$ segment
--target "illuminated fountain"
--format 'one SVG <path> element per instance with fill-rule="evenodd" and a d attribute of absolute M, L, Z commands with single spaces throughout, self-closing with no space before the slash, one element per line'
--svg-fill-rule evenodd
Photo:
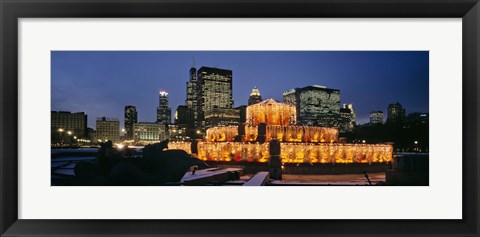
<path fill-rule="evenodd" d="M 346 144 L 338 142 L 339 133 L 336 128 L 332 128 L 305 126 L 295 126 L 296 120 L 296 111 L 294 106 L 269 99 L 247 107 L 247 123 L 239 126 L 214 127 L 207 130 L 205 139 L 197 144 L 199 158 L 203 160 L 226 161 L 267 162 L 270 156 L 269 151 L 269 141 L 276 140 L 280 141 L 280 155 L 282 163 L 383 163 L 392 161 L 393 146 L 383 144 Z M 169 144 L 170 148 L 184 150 L 191 153 L 190 143 L 174 142 Z"/>

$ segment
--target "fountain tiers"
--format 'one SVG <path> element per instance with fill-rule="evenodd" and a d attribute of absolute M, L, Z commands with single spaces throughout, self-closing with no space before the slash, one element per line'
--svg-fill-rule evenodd
<path fill-rule="evenodd" d="M 281 145 L 281 158 L 283 163 L 376 163 L 391 162 L 393 149 L 391 145 L 377 144 L 349 144 L 327 143 L 286 143 L 284 141 Z M 198 158 L 203 160 L 224 161 L 268 162 L 269 157 L 269 143 L 264 143 L 226 142 L 198 142 Z M 170 149 L 181 149 L 191 154 L 190 143 L 184 142 L 172 142 L 168 144 Z"/>
<path fill-rule="evenodd" d="M 280 141 L 280 156 L 283 163 L 374 163 L 391 162 L 393 150 L 392 145 L 376 144 L 338 144 L 339 131 L 335 128 L 331 128 L 307 126 L 295 126 L 296 120 L 296 113 L 295 106 L 277 102 L 271 98 L 259 103 L 247 107 L 246 116 L 248 125 L 216 127 L 207 129 L 206 139 L 197 144 L 199 158 L 203 160 L 228 161 L 267 162 L 270 158 L 268 141 L 276 140 Z M 173 149 L 181 149 L 191 153 L 190 143 L 180 142 L 173 142 L 168 145 Z M 261 144 L 257 141 L 267 141 Z M 243 142 L 233 142 L 239 140 Z"/>
<path fill-rule="evenodd" d="M 271 125 L 266 125 L 266 142 L 270 141 L 274 139 L 284 142 L 301 142 L 324 143 L 329 143 L 338 142 L 338 130 L 334 128 L 303 126 L 293 126 Z M 233 142 L 238 134 L 239 135 L 237 126 L 228 126 L 224 127 L 214 127 L 207 130 L 206 136 L 206 140 L 210 142 Z M 255 142 L 258 135 L 258 126 L 253 126 L 243 125 L 245 128 L 245 141 L 250 142 Z"/>
<path fill-rule="evenodd" d="M 272 99 L 268 99 L 261 102 L 248 106 L 246 110 L 246 121 L 252 126 L 257 126 L 261 123 L 264 123 L 268 125 L 291 125 L 296 123 L 296 110 L 295 106 L 289 104 L 276 102 L 276 101 Z"/>

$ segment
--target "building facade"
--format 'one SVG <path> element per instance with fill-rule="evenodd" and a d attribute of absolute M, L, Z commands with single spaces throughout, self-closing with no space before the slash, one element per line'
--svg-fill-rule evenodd
<path fill-rule="evenodd" d="M 96 123 L 96 133 L 95 138 L 100 141 L 104 142 L 109 140 L 113 142 L 117 142 L 120 141 L 120 123 L 118 119 L 112 118 L 100 117 L 102 118 L 97 118 Z"/>
<path fill-rule="evenodd" d="M 138 122 L 138 114 L 135 106 L 130 105 L 126 105 L 128 106 L 125 106 L 124 117 L 125 139 L 126 140 L 133 140 L 134 134 L 134 124 Z"/>
<path fill-rule="evenodd" d="M 83 112 L 72 113 L 65 111 L 51 111 L 51 132 L 62 131 L 66 132 L 70 131 L 70 133 L 80 138 L 84 138 L 88 136 L 87 131 L 87 115 Z"/>
<path fill-rule="evenodd" d="M 213 108 L 208 110 L 204 112 L 205 120 L 205 129 L 212 128 L 210 127 L 225 126 L 238 126 L 240 118 L 240 110 L 238 109 L 226 108 L 219 108 L 215 107 Z"/>
<path fill-rule="evenodd" d="M 190 130 L 195 130 L 195 129 L 198 125 L 198 103 L 197 105 L 198 101 L 197 78 L 197 71 L 194 65 L 193 64 L 189 71 L 189 79 L 187 82 L 186 98 L 185 103 L 188 109 L 187 115 L 191 116 L 186 120 L 188 121 L 187 126 Z"/>
<path fill-rule="evenodd" d="M 340 116 L 339 127 L 341 132 L 348 132 L 353 130 L 357 124 L 357 116 L 354 109 L 352 104 L 343 104 L 343 106 L 340 110 Z"/>
<path fill-rule="evenodd" d="M 203 133 L 205 130 L 207 117 L 210 119 L 209 126 L 218 126 L 217 122 L 222 123 L 222 121 L 228 123 L 237 111 L 233 109 L 232 80 L 232 71 L 224 69 L 207 67 L 201 67 L 197 73 L 198 78 L 197 83 L 197 94 L 198 98 L 197 105 L 197 129 L 200 129 Z M 219 110 L 229 114 L 222 117 L 217 116 Z"/>
<path fill-rule="evenodd" d="M 337 89 L 332 89 L 317 85 L 300 88 L 296 88 L 283 93 L 283 98 L 284 102 L 293 105 L 295 105 L 297 114 L 297 121 L 299 125 L 310 126 L 337 127 L 339 126 L 340 114 L 340 91 Z"/>
<path fill-rule="evenodd" d="M 190 112 L 187 106 L 185 105 L 179 105 L 176 110 L 174 117 L 174 123 L 177 124 L 182 124 L 186 125 L 192 122 L 191 119 L 191 115 L 188 113 Z"/>
<path fill-rule="evenodd" d="M 340 110 L 340 116 L 339 127 L 341 132 L 345 132 L 352 131 L 356 125 L 356 114 L 353 108 L 353 104 L 343 104 L 343 106 Z"/>
<path fill-rule="evenodd" d="M 370 124 L 372 125 L 379 124 L 383 124 L 384 116 L 383 112 L 381 111 L 372 111 L 370 114 Z"/>
<path fill-rule="evenodd" d="M 396 102 L 398 103 L 388 105 L 388 112 L 387 123 L 390 124 L 401 124 L 405 122 L 406 111 L 405 110 L 399 102 Z"/>
<path fill-rule="evenodd" d="M 250 105 L 258 103 L 262 101 L 262 99 L 259 89 L 258 90 L 255 86 L 255 88 L 253 88 L 251 93 L 250 94 L 248 102 L 248 105 Z"/>
<path fill-rule="evenodd" d="M 160 124 L 171 124 L 171 109 L 169 106 L 168 96 L 168 92 L 163 90 L 162 89 L 159 93 L 159 105 L 157 108 L 157 120 L 156 122 Z"/>
<path fill-rule="evenodd" d="M 346 108 L 350 110 L 352 117 L 351 121 L 350 122 L 350 126 L 353 128 L 356 124 L 356 113 L 353 107 L 353 104 L 345 104 L 344 103 L 343 108 Z"/>
<path fill-rule="evenodd" d="M 166 127 L 168 125 L 157 123 L 153 123 L 142 122 L 134 124 L 134 139 L 136 143 L 144 144 L 148 144 L 162 141 L 168 138 L 168 135 Z"/>
<path fill-rule="evenodd" d="M 189 141 L 190 139 L 186 132 L 187 132 L 186 125 L 184 124 L 174 124 L 168 126 L 168 139 L 171 141 Z"/>

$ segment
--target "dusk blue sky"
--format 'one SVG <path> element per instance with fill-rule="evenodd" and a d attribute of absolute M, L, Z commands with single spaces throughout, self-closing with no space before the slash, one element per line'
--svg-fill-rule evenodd
<path fill-rule="evenodd" d="M 156 108 L 158 104 L 158 91 L 167 90 L 169 94 L 169 102 L 172 109 L 172 119 L 177 106 L 185 104 L 188 73 L 195 57 L 195 67 L 207 66 L 233 70 L 233 88 L 234 106 L 246 105 L 253 86 L 259 88 L 263 99 L 272 98 L 282 102 L 282 93 L 289 89 L 317 84 L 340 90 L 341 103 L 352 103 L 357 114 L 357 124 L 368 123 L 370 111 L 382 110 L 386 119 L 388 103 L 401 102 L 407 113 L 418 112 L 429 112 L 429 55 L 427 51 L 393 51 L 389 52 L 377 51 L 370 52 L 364 51 L 53 51 L 51 55 L 52 111 L 84 112 L 88 114 L 88 126 L 94 128 L 96 118 L 104 116 L 119 119 L 123 129 L 124 105 L 133 105 L 137 107 L 139 122 L 154 122 L 156 118 Z"/>

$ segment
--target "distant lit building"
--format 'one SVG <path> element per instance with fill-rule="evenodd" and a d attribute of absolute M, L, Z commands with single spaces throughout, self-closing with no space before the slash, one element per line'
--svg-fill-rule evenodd
<path fill-rule="evenodd" d="M 134 124 L 138 122 L 137 120 L 138 118 L 138 114 L 135 106 L 130 105 L 126 105 L 128 106 L 125 106 L 124 119 L 125 136 L 125 140 L 132 140 L 134 136 L 133 135 Z"/>
<path fill-rule="evenodd" d="M 344 104 L 344 106 L 343 104 L 344 108 L 350 109 L 350 111 L 352 115 L 351 125 L 355 126 L 356 124 L 356 113 L 353 107 L 353 104 Z"/>
<path fill-rule="evenodd" d="M 169 106 L 168 96 L 168 92 L 163 90 L 162 89 L 159 93 L 159 105 L 157 108 L 157 123 L 164 124 L 171 124 L 171 109 Z"/>
<path fill-rule="evenodd" d="M 195 131 L 198 126 L 198 98 L 197 81 L 197 71 L 194 64 L 192 66 L 189 71 L 189 79 L 186 84 L 187 84 L 186 96 L 185 105 L 186 105 L 188 110 L 186 114 L 190 117 L 187 120 L 187 128 L 192 131 Z"/>
<path fill-rule="evenodd" d="M 340 110 L 340 116 L 339 127 L 341 132 L 350 131 L 355 127 L 356 123 L 356 115 L 352 104 L 343 104 L 343 106 Z"/>
<path fill-rule="evenodd" d="M 70 133 L 78 137 L 87 137 L 87 115 L 83 112 L 72 113 L 65 111 L 51 111 L 51 131 L 53 132 L 62 131 L 66 132 L 70 131 Z"/>
<path fill-rule="evenodd" d="M 249 97 L 248 104 L 249 105 L 250 105 L 261 102 L 262 100 L 262 99 L 259 89 L 258 90 L 255 86 L 255 88 L 253 88 L 251 93 Z"/>
<path fill-rule="evenodd" d="M 197 86 L 198 99 L 197 104 L 197 127 L 203 131 L 204 133 L 208 117 L 209 119 L 209 126 L 216 126 L 217 121 L 224 121 L 220 124 L 233 120 L 233 117 L 236 117 L 238 122 L 239 115 L 234 115 L 239 112 L 233 109 L 232 80 L 232 71 L 224 69 L 207 67 L 201 67 L 197 73 L 198 78 L 196 86 Z M 222 111 L 226 113 L 225 115 L 219 115 Z"/>
<path fill-rule="evenodd" d="M 113 142 L 117 142 L 120 141 L 120 123 L 118 119 L 112 118 L 100 117 L 102 118 L 97 118 L 96 123 L 96 131 L 95 135 L 96 139 L 102 141 L 100 142 L 104 142 L 110 140 Z"/>
<path fill-rule="evenodd" d="M 169 125 L 168 133 L 168 137 L 170 141 L 187 141 L 191 138 L 186 134 L 186 125 L 184 124 L 176 124 L 172 125 Z"/>
<path fill-rule="evenodd" d="M 295 105 L 297 114 L 297 121 L 299 125 L 314 126 L 336 127 L 339 126 L 340 112 L 340 90 L 327 88 L 324 86 L 314 85 L 301 88 L 296 88 L 283 93 L 283 99 L 285 103 Z"/>
<path fill-rule="evenodd" d="M 212 127 L 221 126 L 238 126 L 240 118 L 240 110 L 231 108 L 219 108 L 215 107 L 213 108 L 208 110 L 204 112 L 205 124 L 205 128 L 207 129 Z"/>
<path fill-rule="evenodd" d="M 405 118 L 406 114 L 405 110 L 400 103 L 396 102 L 398 103 L 393 104 L 389 104 L 388 108 L 388 112 L 387 123 L 389 123 L 400 124 L 405 122 Z"/>
<path fill-rule="evenodd" d="M 371 125 L 378 124 L 383 124 L 384 116 L 384 115 L 382 111 L 372 111 L 370 114 L 370 123 Z"/>
<path fill-rule="evenodd" d="M 144 144 L 159 142 L 164 140 L 168 138 L 168 135 L 167 130 L 165 125 L 166 124 L 141 122 L 139 123 L 134 124 L 134 138 L 135 142 L 140 143 L 146 143 Z"/>

